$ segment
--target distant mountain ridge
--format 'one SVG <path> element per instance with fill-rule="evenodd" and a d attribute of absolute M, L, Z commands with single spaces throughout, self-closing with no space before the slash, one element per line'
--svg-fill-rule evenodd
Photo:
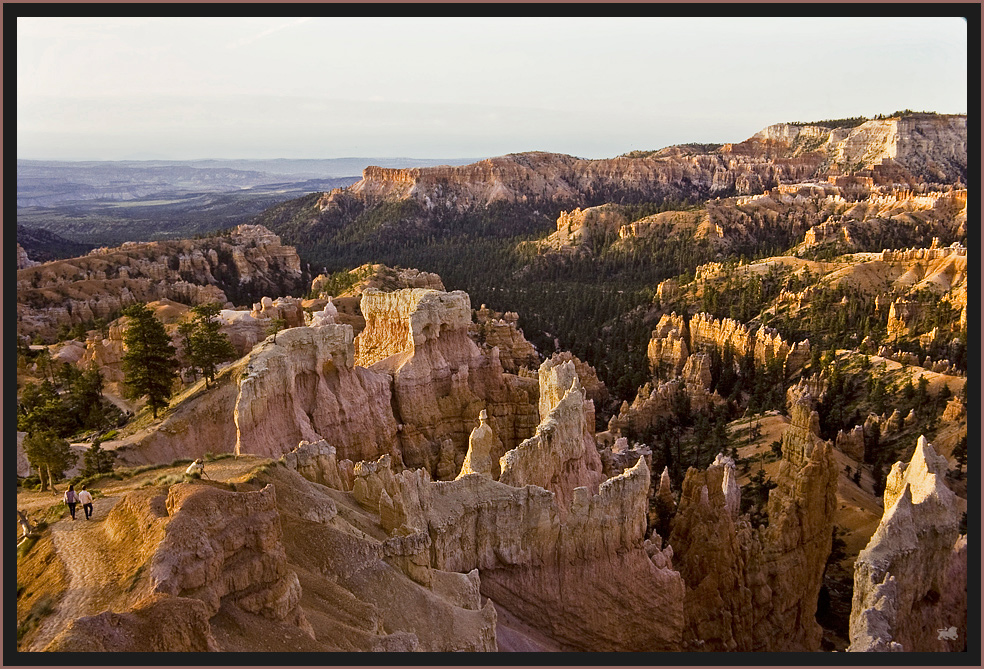
<path fill-rule="evenodd" d="M 316 200 L 310 196 L 276 207 L 257 219 L 298 247 L 300 254 L 320 263 L 355 245 L 410 243 L 431 237 L 460 234 L 501 237 L 549 232 L 561 210 L 611 204 L 695 202 L 709 198 L 759 194 L 783 184 L 845 178 L 866 179 L 875 185 L 926 190 L 965 185 L 967 176 L 967 131 L 965 115 L 913 114 L 846 125 L 831 122 L 832 127 L 786 123 L 772 125 L 741 142 L 719 146 L 692 144 L 598 160 L 586 160 L 562 154 L 535 152 L 510 154 L 466 165 L 399 169 L 371 166 L 363 171 L 362 179 L 348 188 L 329 191 Z"/>
<path fill-rule="evenodd" d="M 18 207 L 43 206 L 75 201 L 102 200 L 118 201 L 136 199 L 162 193 L 235 191 L 259 186 L 311 180 L 333 180 L 360 174 L 365 167 L 374 164 L 398 168 L 461 164 L 474 161 L 470 159 L 354 158 L 331 159 L 256 159 L 169 161 L 158 160 L 140 161 L 55 161 L 17 160 Z"/>

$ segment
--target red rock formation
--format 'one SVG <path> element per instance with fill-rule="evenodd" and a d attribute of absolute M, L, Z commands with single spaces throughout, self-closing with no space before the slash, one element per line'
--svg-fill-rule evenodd
<path fill-rule="evenodd" d="M 44 649 L 49 652 L 124 652 L 135 653 L 158 652 L 211 652 L 221 650 L 214 639 L 209 621 L 210 613 L 206 603 L 194 598 L 156 595 L 143 600 L 129 611 L 121 612 L 106 611 L 96 615 L 77 618 Z"/>
<path fill-rule="evenodd" d="M 237 364 L 233 383 L 237 385 L 234 402 L 235 452 L 277 457 L 291 450 L 302 440 L 316 442 L 325 439 L 338 450 L 340 457 L 354 461 L 374 459 L 382 453 L 398 453 L 397 422 L 392 410 L 390 380 L 386 375 L 354 365 L 352 329 L 347 325 L 334 325 L 315 328 L 293 328 L 279 333 L 274 344 L 271 337 Z"/>
<path fill-rule="evenodd" d="M 755 192 L 784 180 L 803 180 L 814 174 L 821 161 L 820 156 L 804 158 L 761 157 L 731 153 L 651 156 L 643 158 L 621 157 L 603 160 L 584 160 L 558 154 L 532 152 L 498 157 L 463 166 L 403 169 L 365 168 L 362 180 L 347 189 L 339 189 L 324 195 L 319 203 L 321 210 L 340 207 L 343 199 L 355 197 L 370 204 L 385 199 L 413 199 L 427 209 L 438 208 L 461 211 L 495 202 L 524 202 L 534 199 L 559 202 L 582 201 L 585 195 L 603 192 L 616 182 L 624 189 L 651 196 L 657 193 L 682 192 L 695 186 L 714 192 L 736 189 L 740 192 Z"/>
<path fill-rule="evenodd" d="M 671 378 L 679 376 L 690 353 L 688 345 L 690 337 L 687 325 L 683 315 L 678 316 L 674 311 L 671 315 L 664 314 L 652 334 L 647 351 L 650 367 L 654 374 L 664 374 Z"/>
<path fill-rule="evenodd" d="M 748 581 L 748 561 L 752 532 L 747 521 L 738 518 L 738 496 L 734 480 L 734 464 L 729 462 L 713 465 L 703 472 L 691 468 L 687 473 L 669 541 L 673 547 L 674 563 L 686 582 L 684 649 L 706 651 L 749 651 L 752 647 L 753 598 Z M 665 495 L 662 484 L 660 494 Z"/>
<path fill-rule="evenodd" d="M 233 604 L 242 610 L 294 624 L 313 638 L 314 634 L 299 605 L 301 590 L 296 574 L 288 569 L 273 485 L 256 492 L 234 493 L 196 484 L 178 484 L 170 489 L 166 504 L 169 521 L 165 527 L 165 535 L 151 562 L 150 575 L 154 592 L 180 597 L 190 597 L 205 602 L 210 616 L 217 613 L 221 605 Z"/>
<path fill-rule="evenodd" d="M 680 503 L 673 520 L 670 541 L 675 559 L 687 585 L 685 645 L 687 649 L 711 651 L 818 651 L 822 632 L 814 617 L 825 563 L 831 546 L 837 472 L 830 445 L 819 438 L 818 417 L 811 409 L 809 397 L 803 397 L 791 407 L 792 421 L 782 440 L 782 461 L 766 506 L 769 522 L 765 527 L 751 528 L 746 517 L 738 518 L 739 497 L 733 470 L 727 459 L 720 457 L 706 472 L 688 470 Z"/>
<path fill-rule="evenodd" d="M 749 570 L 755 606 L 752 625 L 752 650 L 776 650 L 815 651 L 819 649 L 821 630 L 814 617 L 825 564 L 831 548 L 838 468 L 834 460 L 831 445 L 819 438 L 818 415 L 812 410 L 809 398 L 803 398 L 790 409 L 790 425 L 782 439 L 782 458 L 776 481 L 777 487 L 770 492 L 767 510 L 769 525 L 759 532 L 760 552 L 750 553 Z M 771 594 L 769 601 L 764 601 L 766 594 Z"/>
<path fill-rule="evenodd" d="M 453 474 L 459 470 L 467 449 L 468 437 L 481 410 L 486 409 L 491 424 L 507 450 L 530 436 L 538 419 L 531 400 L 536 396 L 534 380 L 504 373 L 495 348 L 489 355 L 484 354 L 470 337 L 471 311 L 468 295 L 460 291 L 448 293 L 423 289 L 406 289 L 390 293 L 369 290 L 363 294 L 362 307 L 367 326 L 358 338 L 357 360 L 392 377 L 395 414 L 400 425 L 400 452 L 404 465 L 411 467 L 426 467 L 436 478 L 441 446 L 448 438 L 452 441 L 454 452 Z"/>
<path fill-rule="evenodd" d="M 572 361 L 556 364 L 548 360 L 540 367 L 540 413 L 542 417 L 534 435 L 506 453 L 499 461 L 500 469 L 499 481 L 515 487 L 534 483 L 556 494 L 562 520 L 575 494 L 575 489 L 582 487 L 595 494 L 603 478 L 601 461 L 594 444 L 593 431 L 594 420 L 593 403 L 586 399 Z"/>
<path fill-rule="evenodd" d="M 579 487 L 565 521 L 561 521 L 555 495 L 533 484 L 519 489 L 473 474 L 452 482 L 430 482 L 423 472 L 405 472 L 393 478 L 395 504 L 406 511 L 405 532 L 425 532 L 420 545 L 434 568 L 462 572 L 479 569 L 482 593 L 529 625 L 574 649 L 609 650 L 678 650 L 683 617 L 683 588 L 678 574 L 667 566 L 657 567 L 644 547 L 645 520 L 649 483 L 648 470 L 641 459 L 634 468 L 604 483 L 596 496 Z M 654 554 L 665 563 L 667 557 L 658 551 Z"/>
<path fill-rule="evenodd" d="M 98 249 L 83 257 L 50 262 L 20 270 L 17 279 L 19 333 L 52 337 L 61 324 L 83 323 L 98 318 L 105 318 L 134 303 L 168 299 L 188 305 L 216 302 L 224 305 L 227 301 L 225 290 L 247 287 L 279 292 L 283 288 L 300 289 L 300 260 L 293 248 L 281 245 L 278 237 L 262 226 L 238 226 L 229 236 L 190 240 L 137 243 L 129 242 L 115 249 Z M 216 275 L 236 276 L 235 283 L 220 282 Z"/>
<path fill-rule="evenodd" d="M 517 327 L 519 316 L 516 312 L 495 313 L 483 305 L 475 313 L 475 321 L 470 327 L 473 338 L 485 349 L 497 348 L 499 359 L 504 371 L 511 374 L 518 374 L 521 369 L 534 370 L 539 367 L 540 357 L 533 345 L 525 339 L 523 332 Z"/>

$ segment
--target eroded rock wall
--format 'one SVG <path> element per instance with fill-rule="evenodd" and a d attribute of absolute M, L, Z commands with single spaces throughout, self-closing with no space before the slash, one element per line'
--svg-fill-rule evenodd
<path fill-rule="evenodd" d="M 270 338 L 239 363 L 243 370 L 238 381 L 238 393 L 234 403 L 235 452 L 278 457 L 292 449 L 302 440 L 314 442 L 324 439 L 337 449 L 341 458 L 354 461 L 375 459 L 382 453 L 398 453 L 397 423 L 392 410 L 389 376 L 354 365 L 352 328 L 346 325 L 292 328 L 279 333 L 275 343 Z"/>
<path fill-rule="evenodd" d="M 851 652 L 883 651 L 960 651 L 967 645 L 967 539 L 960 534 L 954 493 L 946 486 L 944 479 L 948 466 L 946 460 L 938 455 L 924 437 L 920 437 L 909 463 L 896 462 L 887 477 L 884 494 L 884 515 L 874 535 L 856 560 L 854 590 L 850 623 Z"/>
<path fill-rule="evenodd" d="M 689 470 L 687 474 L 669 538 L 675 560 L 687 585 L 685 645 L 687 650 L 720 651 L 818 651 L 822 630 L 814 619 L 825 563 L 831 547 L 837 473 L 831 446 L 819 438 L 818 418 L 806 396 L 791 407 L 791 423 L 782 439 L 782 461 L 766 506 L 768 525 L 752 528 L 746 515 L 739 517 L 740 498 L 732 462 L 720 456 L 706 471 Z"/>
<path fill-rule="evenodd" d="M 189 305 L 217 302 L 225 305 L 230 294 L 246 290 L 270 294 L 303 290 L 300 260 L 294 248 L 282 245 L 278 237 L 262 226 L 240 225 L 227 236 L 192 240 L 128 243 L 113 249 L 101 248 L 79 258 L 54 261 L 18 270 L 17 285 L 18 333 L 53 337 L 61 324 L 85 323 L 97 318 L 106 319 L 131 304 L 166 299 Z"/>
<path fill-rule="evenodd" d="M 423 583 L 432 569 L 461 572 L 479 569 L 482 593 L 520 619 L 568 647 L 586 650 L 678 650 L 683 622 L 683 585 L 678 573 L 672 570 L 670 554 L 646 542 L 650 471 L 643 456 L 617 476 L 597 484 L 602 477 L 599 457 L 585 423 L 592 402 L 585 400 L 572 360 L 541 364 L 541 410 L 546 413 L 536 435 L 502 457 L 498 482 L 483 473 L 465 473 L 454 481 L 433 481 L 425 469 L 395 471 L 388 455 L 373 463 L 356 463 L 353 496 L 363 508 L 379 513 L 381 525 L 391 535 L 384 545 L 391 556 Z"/>
<path fill-rule="evenodd" d="M 259 491 L 238 493 L 195 484 L 179 484 L 172 487 L 167 498 L 166 507 L 170 520 L 165 529 L 165 535 L 151 561 L 150 576 L 155 592 L 172 596 L 193 598 L 204 602 L 210 616 L 215 615 L 223 604 L 233 603 L 242 610 L 295 625 L 313 638 L 313 633 L 299 605 L 301 590 L 296 574 L 288 568 L 274 489 L 271 485 Z"/>
<path fill-rule="evenodd" d="M 398 506 L 408 511 L 404 530 L 425 534 L 421 550 L 428 551 L 433 567 L 458 572 L 479 568 L 483 593 L 524 621 L 569 646 L 585 650 L 677 650 L 683 621 L 683 586 L 678 574 L 667 566 L 657 567 L 644 548 L 650 475 L 642 458 L 635 467 L 602 484 L 596 496 L 579 487 L 563 522 L 554 494 L 532 484 L 518 489 L 474 474 L 452 482 L 430 482 L 422 472 L 405 472 L 396 477 Z"/>
<path fill-rule="evenodd" d="M 368 326 L 358 337 L 357 359 L 392 377 L 394 414 L 401 427 L 399 432 L 401 461 L 408 467 L 424 467 L 436 477 L 445 442 L 451 440 L 453 461 L 449 478 L 453 478 L 467 453 L 468 438 L 482 409 L 487 411 L 491 425 L 507 450 L 529 436 L 535 428 L 538 418 L 533 402 L 536 395 L 536 380 L 504 373 L 495 348 L 485 355 L 470 337 L 471 311 L 468 295 L 460 291 L 449 293 L 424 289 L 407 289 L 389 293 L 368 291 L 363 295 L 362 308 Z"/>
<path fill-rule="evenodd" d="M 574 497 L 576 488 L 583 487 L 592 492 L 597 492 L 599 484 L 603 478 L 601 461 L 593 440 L 593 403 L 586 399 L 572 361 L 555 365 L 548 360 L 540 368 L 540 412 L 543 417 L 533 436 L 507 452 L 499 461 L 501 482 L 516 487 L 532 484 L 545 488 L 557 495 L 557 502 L 563 514 Z"/>

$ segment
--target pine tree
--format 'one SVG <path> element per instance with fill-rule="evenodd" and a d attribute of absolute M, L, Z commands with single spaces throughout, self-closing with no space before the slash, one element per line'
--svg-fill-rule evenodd
<path fill-rule="evenodd" d="M 113 463 L 116 457 L 116 452 L 111 450 L 105 450 L 101 449 L 101 439 L 96 438 L 84 455 L 84 465 L 81 472 L 83 476 L 92 476 L 98 474 L 111 472 L 113 468 Z"/>
<path fill-rule="evenodd" d="M 75 463 L 75 457 L 67 440 L 61 438 L 54 432 L 50 430 L 40 430 L 26 435 L 23 444 L 24 451 L 30 465 L 36 469 L 41 483 L 41 491 L 47 491 L 49 486 L 54 490 L 54 481 L 62 476 L 65 470 Z"/>
<path fill-rule="evenodd" d="M 191 358 L 194 365 L 200 370 L 206 381 L 206 387 L 210 387 L 215 378 L 216 368 L 218 364 L 236 357 L 236 352 L 227 335 L 220 331 L 221 324 L 216 318 L 221 308 L 218 302 L 194 306 L 192 310 L 195 316 L 193 321 L 194 327 L 190 335 L 190 344 Z"/>
<path fill-rule="evenodd" d="M 130 320 L 124 336 L 125 350 L 122 361 L 125 388 L 127 396 L 134 399 L 146 396 L 154 418 L 157 418 L 159 409 L 167 408 L 173 385 L 177 377 L 177 363 L 174 348 L 163 325 L 146 305 L 141 303 L 129 307 L 123 312 Z"/>
<path fill-rule="evenodd" d="M 276 343 L 276 337 L 279 331 L 285 329 L 287 325 L 287 321 L 282 318 L 271 318 L 268 326 L 266 332 L 268 335 L 273 334 L 273 343 Z M 482 331 L 480 325 L 480 334 Z"/>
<path fill-rule="evenodd" d="M 90 363 L 87 369 L 79 374 L 75 382 L 69 390 L 69 404 L 77 420 L 82 427 L 91 428 L 98 427 L 102 422 L 103 417 L 102 394 L 104 379 L 94 363 Z"/>

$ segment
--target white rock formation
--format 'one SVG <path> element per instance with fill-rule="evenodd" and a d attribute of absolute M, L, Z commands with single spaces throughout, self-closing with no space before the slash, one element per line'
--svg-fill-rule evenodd
<path fill-rule="evenodd" d="M 859 555 L 855 564 L 855 581 L 850 625 L 851 651 L 960 651 L 967 642 L 967 573 L 966 536 L 960 536 L 955 495 L 945 484 L 947 461 L 937 454 L 922 435 L 909 463 L 896 462 L 886 480 L 883 518 L 867 546 Z"/>
<path fill-rule="evenodd" d="M 473 430 L 469 439 L 469 447 L 457 479 L 470 474 L 477 474 L 492 479 L 493 460 L 490 453 L 501 449 L 501 442 L 497 444 L 498 440 L 488 422 L 487 412 L 483 409 L 479 417 L 480 425 Z"/>

